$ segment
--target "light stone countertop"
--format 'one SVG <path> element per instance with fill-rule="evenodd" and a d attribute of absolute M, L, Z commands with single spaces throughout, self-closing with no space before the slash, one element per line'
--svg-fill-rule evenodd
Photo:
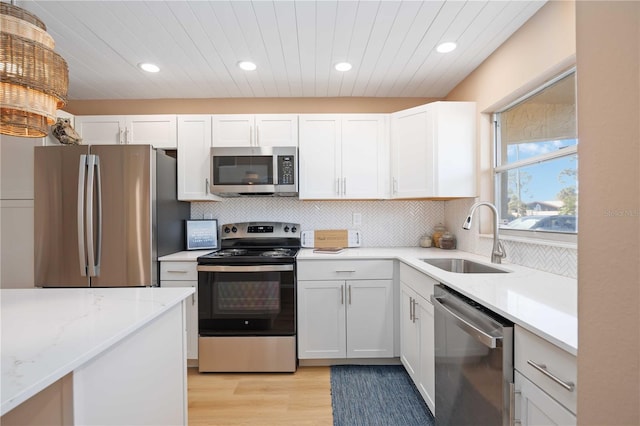
<path fill-rule="evenodd" d="M 451 273 L 425 263 L 420 259 L 449 257 L 464 258 L 491 265 L 489 256 L 483 256 L 456 250 L 444 250 L 437 248 L 397 247 L 381 248 L 349 248 L 337 254 L 326 254 L 314 253 L 312 249 L 302 249 L 297 256 L 298 261 L 319 260 L 397 259 L 469 297 L 495 312 L 574 355 L 577 355 L 578 340 L 577 301 L 577 280 L 505 262 L 500 265 L 492 265 L 512 272 L 509 273 L 485 274 L 469 274 Z"/>
<path fill-rule="evenodd" d="M 177 262 L 196 261 L 197 257 L 216 251 L 211 249 L 206 250 L 200 250 L 186 251 L 182 251 L 159 257 L 158 260 L 161 261 L 172 261 Z"/>
<path fill-rule="evenodd" d="M 0 291 L 1 325 L 1 416 L 101 353 L 172 308 L 195 291 L 192 287 L 174 288 L 144 288 L 60 288 L 6 289 Z"/>

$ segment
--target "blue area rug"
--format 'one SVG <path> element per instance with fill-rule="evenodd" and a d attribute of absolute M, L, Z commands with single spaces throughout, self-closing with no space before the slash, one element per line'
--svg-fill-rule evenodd
<path fill-rule="evenodd" d="M 331 390 L 334 426 L 353 426 L 357 425 L 368 426 L 410 426 L 414 425 L 431 426 L 435 424 L 434 418 L 402 365 L 381 366 L 339 365 L 331 367 Z"/>

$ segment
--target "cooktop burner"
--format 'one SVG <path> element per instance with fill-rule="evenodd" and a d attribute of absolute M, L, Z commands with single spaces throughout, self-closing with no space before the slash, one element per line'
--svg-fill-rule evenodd
<path fill-rule="evenodd" d="M 199 264 L 231 264 L 286 263 L 293 263 L 301 245 L 299 224 L 272 222 L 248 222 L 244 223 L 226 224 L 221 226 L 221 239 L 220 250 L 198 257 Z"/>

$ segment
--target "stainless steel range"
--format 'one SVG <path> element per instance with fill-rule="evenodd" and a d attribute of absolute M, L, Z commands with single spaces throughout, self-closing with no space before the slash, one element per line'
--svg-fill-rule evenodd
<path fill-rule="evenodd" d="M 295 257 L 300 247 L 300 224 L 273 222 L 246 222 L 221 225 L 221 249 L 198 258 L 198 282 L 199 372 L 295 372 L 297 363 L 296 348 L 296 266 Z"/>

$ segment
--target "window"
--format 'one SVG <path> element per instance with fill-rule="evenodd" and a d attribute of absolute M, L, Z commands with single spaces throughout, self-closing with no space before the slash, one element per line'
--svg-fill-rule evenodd
<path fill-rule="evenodd" d="M 495 165 L 496 203 L 500 212 L 502 230 L 510 230 L 530 236 L 535 234 L 547 237 L 559 234 L 577 234 L 578 172 L 575 79 L 575 69 L 555 79 L 539 89 L 494 115 L 495 129 Z"/>

